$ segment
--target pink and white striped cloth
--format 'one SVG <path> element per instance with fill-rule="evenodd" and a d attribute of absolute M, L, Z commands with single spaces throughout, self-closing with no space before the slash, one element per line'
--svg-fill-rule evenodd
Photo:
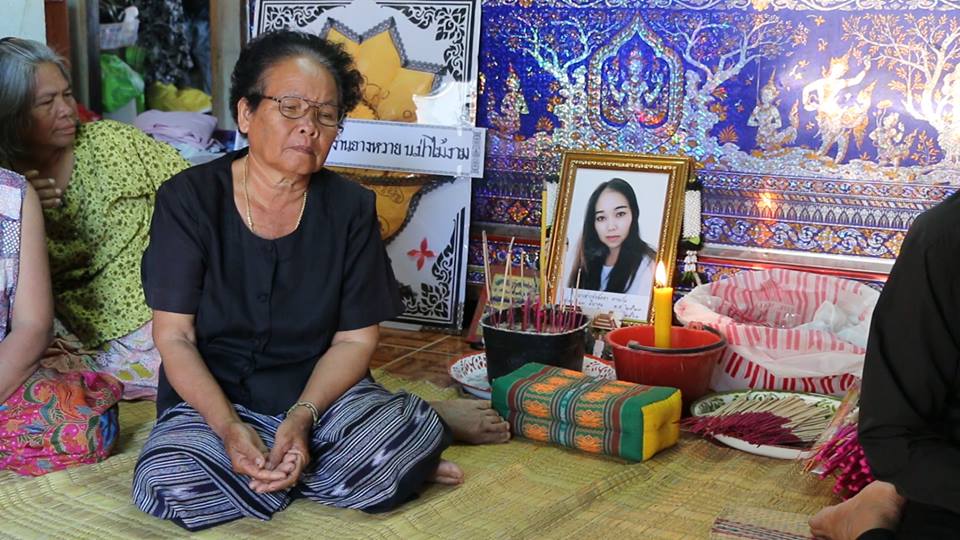
<path fill-rule="evenodd" d="M 675 311 L 682 324 L 697 322 L 716 328 L 726 337 L 728 345 L 714 369 L 710 387 L 717 391 L 748 389 L 784 390 L 842 395 L 862 373 L 866 339 L 870 321 L 879 293 L 865 284 L 836 277 L 784 269 L 740 272 L 731 277 L 697 287 L 676 304 Z"/>

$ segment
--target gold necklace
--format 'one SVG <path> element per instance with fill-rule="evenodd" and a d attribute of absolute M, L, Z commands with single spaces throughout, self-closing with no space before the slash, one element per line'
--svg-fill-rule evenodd
<path fill-rule="evenodd" d="M 244 158 L 244 171 L 242 184 L 243 188 L 246 211 L 247 224 L 252 232 L 255 232 L 254 224 L 252 218 L 251 208 L 247 185 L 247 179 L 249 172 L 249 155 Z M 294 229 L 294 231 L 298 229 L 305 211 L 308 189 L 305 189 L 303 194 L 301 207 Z"/>

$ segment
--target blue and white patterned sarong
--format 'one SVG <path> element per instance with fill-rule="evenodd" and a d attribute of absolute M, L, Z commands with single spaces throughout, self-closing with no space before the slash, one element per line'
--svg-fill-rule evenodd
<path fill-rule="evenodd" d="M 274 513 L 283 509 L 295 498 L 304 497 L 324 504 L 373 512 L 389 510 L 415 497 L 417 491 L 437 467 L 442 452 L 450 443 L 452 437 L 437 414 L 424 400 L 406 393 L 391 393 L 370 379 L 363 379 L 327 408 L 312 433 L 310 443 L 311 459 L 298 484 L 289 490 L 259 494 L 248 488 L 249 478 L 235 473 L 221 441 L 196 410 L 183 402 L 162 414 L 142 450 L 134 473 L 133 500 L 142 511 L 163 519 L 168 519 L 189 530 L 196 531 L 248 516 L 268 520 Z M 240 419 L 253 427 L 268 448 L 272 447 L 276 432 L 285 415 L 268 416 L 234 405 Z"/>

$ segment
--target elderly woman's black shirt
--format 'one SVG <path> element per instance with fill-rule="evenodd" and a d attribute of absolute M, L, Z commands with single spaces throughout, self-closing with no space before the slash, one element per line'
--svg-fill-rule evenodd
<path fill-rule="evenodd" d="M 334 333 L 371 326 L 402 312 L 398 288 L 380 236 L 373 192 L 324 169 L 312 176 L 301 224 L 295 232 L 274 240 L 262 239 L 251 232 L 243 222 L 234 202 L 231 163 L 243 155 L 243 150 L 184 171 L 163 184 L 157 194 L 148 247 L 142 259 L 142 277 L 146 300 L 151 309 L 195 315 L 196 344 L 207 366 L 230 400 L 253 411 L 273 415 L 284 411 L 298 399 L 318 359 L 330 346 Z M 158 414 L 182 401 L 161 370 L 157 401 Z"/>

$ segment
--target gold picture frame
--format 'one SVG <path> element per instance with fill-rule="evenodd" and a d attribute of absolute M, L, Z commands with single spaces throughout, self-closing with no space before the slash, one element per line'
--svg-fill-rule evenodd
<path fill-rule="evenodd" d="M 589 316 L 610 312 L 629 321 L 648 321 L 652 309 L 653 277 L 657 262 L 663 262 L 669 283 L 674 273 L 684 210 L 684 194 L 694 161 L 688 157 L 590 151 L 570 151 L 564 153 L 556 205 L 549 243 L 549 257 L 546 277 L 549 297 L 577 303 Z M 628 228 L 624 233 L 623 207 L 631 208 L 630 228 L 636 223 L 640 244 Z M 631 188 L 636 200 L 637 216 L 633 214 L 626 185 Z M 586 212 L 591 199 L 595 199 L 593 220 L 589 221 Z M 655 247 L 651 238 L 657 238 Z"/>

